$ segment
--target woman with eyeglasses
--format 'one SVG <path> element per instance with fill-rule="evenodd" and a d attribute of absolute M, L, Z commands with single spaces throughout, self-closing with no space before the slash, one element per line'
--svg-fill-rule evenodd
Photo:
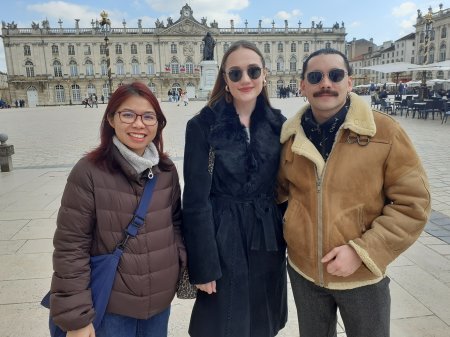
<path fill-rule="evenodd" d="M 190 280 L 199 290 L 192 312 L 189 333 L 193 337 L 273 337 L 285 326 L 287 316 L 285 243 L 283 238 L 281 216 L 274 199 L 275 183 L 280 153 L 279 137 L 284 118 L 280 111 L 271 107 L 266 88 L 266 70 L 263 56 L 254 44 L 246 41 L 238 41 L 231 45 L 223 57 L 215 84 L 208 104 L 187 123 L 184 161 L 183 232 L 188 255 Z"/>
<path fill-rule="evenodd" d="M 70 173 L 62 198 L 57 220 L 57 228 L 54 236 L 53 275 L 51 291 L 51 315 L 56 325 L 67 331 L 67 337 L 133 337 L 137 336 L 166 337 L 171 302 L 174 297 L 176 286 L 180 271 L 186 265 L 186 255 L 181 233 L 181 204 L 179 180 L 175 166 L 164 151 L 162 132 L 167 122 L 156 98 L 145 84 L 135 82 L 120 86 L 113 94 L 107 105 L 100 128 L 100 144 L 77 163 Z M 89 258 L 93 256 L 111 253 L 124 238 L 124 233 L 141 198 L 145 184 L 150 179 L 157 179 L 144 223 L 139 229 L 136 237 L 128 240 L 121 258 L 106 313 L 99 328 L 94 332 L 93 322 L 95 315 L 89 287 L 90 275 Z"/>

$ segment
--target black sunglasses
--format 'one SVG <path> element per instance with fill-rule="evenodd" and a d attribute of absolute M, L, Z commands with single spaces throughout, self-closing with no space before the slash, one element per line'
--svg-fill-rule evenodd
<path fill-rule="evenodd" d="M 261 72 L 262 68 L 258 66 L 251 66 L 247 68 L 247 73 L 250 79 L 254 80 L 259 78 L 261 76 Z M 232 69 L 227 72 L 226 72 L 229 78 L 232 82 L 237 82 L 241 80 L 243 73 L 244 72 L 240 69 Z"/>
<path fill-rule="evenodd" d="M 333 69 L 328 72 L 328 77 L 332 82 L 337 83 L 343 80 L 344 78 L 347 73 L 345 70 L 341 69 Z M 319 71 L 313 71 L 308 73 L 306 77 L 309 83 L 314 85 L 319 83 L 324 79 L 325 75 L 323 72 Z"/>

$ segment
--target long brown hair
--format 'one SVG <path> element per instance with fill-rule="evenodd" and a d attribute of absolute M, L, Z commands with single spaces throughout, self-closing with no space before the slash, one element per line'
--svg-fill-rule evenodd
<path fill-rule="evenodd" d="M 234 100 L 231 94 L 225 90 L 226 84 L 224 77 L 226 61 L 231 53 L 241 48 L 249 49 L 253 51 L 260 57 L 262 64 L 263 69 L 265 69 L 265 62 L 264 58 L 262 54 L 255 44 L 249 41 L 245 40 L 240 40 L 233 43 L 225 53 L 222 59 L 222 61 L 219 69 L 219 73 L 216 79 L 215 84 L 212 90 L 210 98 L 207 105 L 211 107 L 217 103 L 223 96 L 225 99 L 229 104 Z M 260 94 L 263 96 L 265 101 L 270 108 L 271 106 L 269 99 L 266 86 L 264 86 Z"/>
<path fill-rule="evenodd" d="M 160 168 L 166 170 L 170 168 L 171 164 L 167 161 L 168 155 L 164 153 L 162 131 L 166 125 L 167 121 L 162 111 L 157 99 L 149 88 L 145 84 L 138 82 L 121 85 L 112 95 L 109 101 L 102 119 L 100 130 L 100 143 L 97 148 L 86 154 L 87 158 L 98 165 L 106 168 L 111 171 L 116 170 L 112 157 L 112 148 L 115 146 L 112 141 L 115 131 L 111 126 L 108 120 L 113 118 L 120 105 L 129 98 L 133 96 L 140 96 L 147 100 L 155 110 L 158 122 L 156 135 L 153 141 L 160 157 Z"/>

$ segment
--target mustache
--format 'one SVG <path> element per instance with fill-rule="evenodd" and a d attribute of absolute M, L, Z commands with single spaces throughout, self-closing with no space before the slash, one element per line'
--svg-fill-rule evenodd
<path fill-rule="evenodd" d="M 330 90 L 322 90 L 313 94 L 313 97 L 318 97 L 324 95 L 328 95 L 337 96 L 339 95 L 338 92 Z"/>

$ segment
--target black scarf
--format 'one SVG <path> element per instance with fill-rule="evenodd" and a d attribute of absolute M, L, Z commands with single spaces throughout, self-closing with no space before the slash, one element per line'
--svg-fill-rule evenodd
<path fill-rule="evenodd" d="M 307 137 L 313 143 L 326 162 L 330 154 L 337 132 L 345 120 L 348 110 L 348 101 L 347 104 L 337 112 L 334 116 L 330 118 L 322 124 L 317 123 L 313 115 L 311 108 L 308 109 L 302 117 L 301 124 Z"/>

